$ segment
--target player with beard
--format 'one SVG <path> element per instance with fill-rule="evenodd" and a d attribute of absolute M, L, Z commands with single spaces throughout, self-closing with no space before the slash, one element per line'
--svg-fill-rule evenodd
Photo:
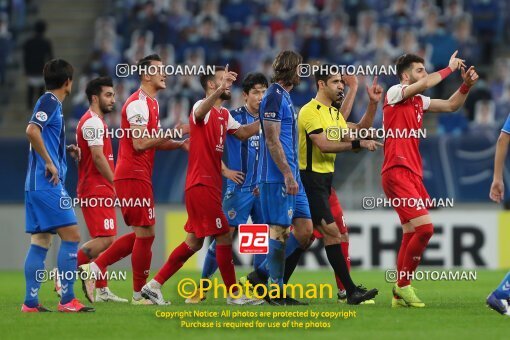
<path fill-rule="evenodd" d="M 142 292 L 144 297 L 159 305 L 169 304 L 164 300 L 161 290 L 162 285 L 179 270 L 188 259 L 196 252 L 202 248 L 205 237 L 212 236 L 216 243 L 216 260 L 224 283 L 228 293 L 227 304 L 242 305 L 263 303 L 263 300 L 251 299 L 236 291 L 236 277 L 232 255 L 232 237 L 227 219 L 222 209 L 222 158 L 227 132 L 241 140 L 246 140 L 259 132 L 260 124 L 258 120 L 248 125 L 242 125 L 233 118 L 228 110 L 222 106 L 223 101 L 231 99 L 230 87 L 236 79 L 237 74 L 229 71 L 228 64 L 226 68 L 216 66 L 214 75 L 207 74 L 200 77 L 200 82 L 206 93 L 206 97 L 194 104 L 189 120 L 190 126 L 190 138 L 189 161 L 186 179 L 185 192 L 185 201 L 188 218 L 185 228 L 187 235 L 185 241 L 172 251 L 167 261 L 153 279 L 143 287 Z"/>
<path fill-rule="evenodd" d="M 108 128 L 104 118 L 113 111 L 115 102 L 115 94 L 111 77 L 100 77 L 92 80 L 87 84 L 86 93 L 90 106 L 81 118 L 76 129 L 76 140 L 81 152 L 81 158 L 78 163 L 78 181 L 77 194 L 81 201 L 93 203 L 93 199 L 99 202 L 109 199 L 113 200 L 116 196 L 113 185 L 114 171 L 114 162 L 111 138 L 106 132 Z M 81 208 L 90 235 L 92 239 L 82 245 L 77 254 L 78 266 L 88 263 L 108 248 L 112 244 L 117 233 L 116 209 L 112 206 L 87 206 L 86 202 Z M 127 302 L 128 300 L 120 298 L 110 291 L 105 280 L 96 280 L 96 301 L 104 301 Z M 60 287 L 57 283 L 56 289 L 58 293 Z"/>
<path fill-rule="evenodd" d="M 98 275 L 100 272 L 105 273 L 108 266 L 131 254 L 131 260 L 133 271 L 133 292 L 132 305 L 151 304 L 151 302 L 142 298 L 141 290 L 149 274 L 152 255 L 151 250 L 155 235 L 155 214 L 152 179 L 154 160 L 156 150 L 172 150 L 186 147 L 186 141 L 179 142 L 167 137 L 159 137 L 157 133 L 160 128 L 159 113 L 159 105 L 155 95 L 160 91 L 166 88 L 166 75 L 163 71 L 163 65 L 159 56 L 155 54 L 144 57 L 137 64 L 142 85 L 127 100 L 122 109 L 121 120 L 122 137 L 120 137 L 117 164 L 114 175 L 114 185 L 117 196 L 121 202 L 149 202 L 149 206 L 134 204 L 120 207 L 126 224 L 133 227 L 134 232 L 124 235 L 117 240 L 93 262 L 80 266 L 81 270 Z M 86 294 L 90 301 L 94 300 L 93 292 L 95 284 L 94 275 L 88 275 L 89 279 L 84 281 Z"/>
<path fill-rule="evenodd" d="M 423 113 L 428 112 L 455 112 L 464 104 L 470 89 L 479 78 L 473 66 L 465 71 L 463 60 L 456 57 L 456 50 L 449 60 L 449 66 L 437 72 L 428 74 L 425 68 L 423 58 L 412 54 L 406 54 L 399 57 L 396 62 L 397 72 L 400 83 L 391 87 L 387 92 L 383 108 L 383 127 L 387 134 L 384 145 L 384 159 L 381 172 L 383 189 L 388 199 L 393 201 L 401 200 L 401 205 L 393 207 L 399 216 L 403 231 L 403 236 L 397 259 L 397 268 L 398 278 L 393 290 L 392 307 L 424 307 L 425 305 L 417 296 L 414 289 L 411 285 L 411 277 L 419 264 L 423 253 L 433 233 L 432 221 L 427 209 L 427 202 L 430 198 L 423 183 L 422 159 L 419 150 L 419 140 L 416 133 L 412 134 L 406 138 L 390 138 L 391 134 L 395 135 L 395 130 L 406 132 L 419 131 L 423 125 Z M 424 91 L 438 84 L 452 73 L 460 68 L 463 83 L 457 91 L 447 100 L 435 99 L 422 95 Z M 423 202 L 409 206 L 402 203 L 402 199 Z"/>

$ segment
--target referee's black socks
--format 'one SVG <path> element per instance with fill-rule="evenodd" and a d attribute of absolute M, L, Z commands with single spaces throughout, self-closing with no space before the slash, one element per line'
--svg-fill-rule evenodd
<path fill-rule="evenodd" d="M 348 295 L 350 295 L 357 289 L 351 278 L 348 269 L 345 259 L 342 252 L 341 245 L 339 244 L 333 244 L 331 245 L 325 246 L 325 248 L 328 260 L 334 271 L 340 279 L 344 286 Z"/>
<path fill-rule="evenodd" d="M 292 254 L 287 257 L 286 259 L 284 276 L 283 281 L 284 279 L 284 283 L 288 283 L 288 282 L 294 271 L 304 251 L 301 247 L 297 247 Z"/>

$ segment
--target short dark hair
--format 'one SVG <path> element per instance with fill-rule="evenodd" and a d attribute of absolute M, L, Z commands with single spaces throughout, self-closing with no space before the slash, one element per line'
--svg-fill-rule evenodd
<path fill-rule="evenodd" d="M 242 89 L 244 93 L 248 94 L 250 90 L 254 88 L 257 85 L 261 85 L 266 87 L 267 89 L 268 85 L 268 82 L 266 77 L 262 73 L 258 72 L 254 72 L 252 73 L 248 73 L 244 79 L 242 83 Z"/>
<path fill-rule="evenodd" d="M 108 87 L 113 87 L 113 82 L 111 77 L 98 77 L 88 82 L 87 86 L 86 87 L 86 93 L 89 103 L 92 103 L 92 96 L 94 95 L 98 96 L 101 94 L 103 86 Z"/>
<path fill-rule="evenodd" d="M 321 65 L 317 65 L 319 66 L 316 70 L 313 75 L 314 75 L 315 83 L 318 91 L 319 87 L 318 82 L 323 80 L 326 84 L 331 77 L 341 73 L 336 73 L 330 72 L 332 68 L 332 64 L 325 64 Z"/>
<path fill-rule="evenodd" d="M 274 72 L 273 82 L 282 82 L 286 85 L 293 85 L 294 78 L 297 76 L 297 69 L 298 65 L 302 63 L 302 56 L 298 53 L 293 51 L 287 50 L 279 53 L 276 57 L 272 65 Z"/>
<path fill-rule="evenodd" d="M 411 67 L 412 63 L 420 63 L 424 64 L 424 59 L 421 57 L 417 55 L 413 54 L 405 54 L 401 56 L 396 60 L 397 74 L 398 78 L 399 76 L 399 80 L 402 80 L 402 76 L 405 71 L 410 67 Z"/>
<path fill-rule="evenodd" d="M 137 64 L 137 69 L 140 70 L 145 68 L 145 69 L 149 66 L 150 66 L 152 61 L 162 61 L 161 57 L 157 54 L 153 54 L 146 56 L 138 61 Z M 141 72 L 140 74 L 140 78 L 142 76 Z"/>
<path fill-rule="evenodd" d="M 205 92 L 207 89 L 207 84 L 210 80 L 214 79 L 216 71 L 224 71 L 226 67 L 222 66 L 216 66 L 215 64 L 214 68 L 215 72 L 214 74 L 211 74 L 208 72 L 205 73 L 200 75 L 200 83 L 202 87 L 204 90 Z"/>
<path fill-rule="evenodd" d="M 46 90 L 52 90 L 60 88 L 64 85 L 67 80 L 73 80 L 73 68 L 71 64 L 66 61 L 62 59 L 52 59 L 45 64 L 43 70 L 43 75 L 45 83 Z"/>

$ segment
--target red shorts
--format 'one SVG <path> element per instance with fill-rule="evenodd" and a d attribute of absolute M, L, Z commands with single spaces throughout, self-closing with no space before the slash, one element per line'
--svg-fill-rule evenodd
<path fill-rule="evenodd" d="M 186 232 L 195 234 L 197 238 L 222 234 L 229 232 L 229 225 L 222 208 L 221 192 L 211 187 L 202 185 L 197 185 L 188 189 L 185 194 L 185 201 L 188 218 L 184 228 Z"/>
<path fill-rule="evenodd" d="M 127 179 L 114 181 L 114 184 L 117 196 L 120 201 L 122 214 L 125 222 L 128 226 L 134 226 L 138 227 L 147 226 L 152 226 L 156 224 L 153 192 L 152 185 L 143 180 Z"/>
<path fill-rule="evenodd" d="M 397 202 L 392 202 L 393 207 L 399 216 L 402 225 L 407 223 L 412 219 L 428 214 L 428 212 L 426 204 L 428 203 L 430 198 L 424 185 L 423 184 L 422 178 L 412 172 L 408 168 L 402 167 L 393 167 L 386 171 L 382 175 L 382 186 L 387 198 L 391 200 L 396 199 L 401 200 Z M 425 206 L 421 206 L 418 204 L 405 203 L 414 201 L 419 200 L 425 204 Z"/>
<path fill-rule="evenodd" d="M 337 196 L 335 190 L 332 186 L 329 198 L 329 202 L 332 214 L 334 218 L 338 228 L 341 234 L 345 234 L 348 233 L 348 230 L 343 213 L 343 211 Z M 323 236 L 318 230 L 314 229 L 313 233 L 316 238 L 322 238 Z"/>
<path fill-rule="evenodd" d="M 117 225 L 115 208 L 113 207 L 94 206 L 96 207 L 83 207 L 81 208 L 90 236 L 93 238 L 99 237 L 116 236 L 117 232 Z M 92 197 L 86 197 L 89 199 Z"/>

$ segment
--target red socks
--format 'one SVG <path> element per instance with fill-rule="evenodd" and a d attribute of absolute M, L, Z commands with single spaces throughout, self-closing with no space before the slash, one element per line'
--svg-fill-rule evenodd
<path fill-rule="evenodd" d="M 426 224 L 415 228 L 415 233 L 411 236 L 407 246 L 405 252 L 404 258 L 402 263 L 401 272 L 406 273 L 406 275 L 399 273 L 399 279 L 397 283 L 399 287 L 403 287 L 411 284 L 410 283 L 411 273 L 414 273 L 421 260 L 421 256 L 425 250 L 428 243 L 433 234 L 433 224 Z"/>
<path fill-rule="evenodd" d="M 133 272 L 133 288 L 134 292 L 140 292 L 142 288 L 146 283 L 146 281 L 149 275 L 152 256 L 152 252 L 151 248 L 155 237 L 151 236 L 149 237 L 136 237 L 132 250 L 131 260 Z"/>
<path fill-rule="evenodd" d="M 153 279 L 162 285 L 183 266 L 186 261 L 195 253 L 185 242 L 183 242 L 176 248 L 175 248 L 168 258 L 166 262 Z"/>
<path fill-rule="evenodd" d="M 109 265 L 113 264 L 117 262 L 123 258 L 127 256 L 132 252 L 136 237 L 134 231 L 121 237 L 114 241 L 114 243 L 109 247 L 94 260 L 94 262 L 101 270 L 104 273 Z"/>
<path fill-rule="evenodd" d="M 79 249 L 77 253 L 77 266 L 81 266 L 81 265 L 89 263 L 91 259 L 90 259 L 88 255 L 87 256 L 83 250 L 84 249 Z"/>
<path fill-rule="evenodd" d="M 342 253 L 346 261 L 346 263 L 349 273 L 351 267 L 349 253 L 349 242 L 341 242 L 341 245 Z M 344 286 L 336 274 L 335 273 L 335 278 L 337 285 L 338 289 L 342 290 L 346 290 Z"/>
<path fill-rule="evenodd" d="M 397 272 L 401 272 L 403 264 L 407 247 L 409 243 L 409 242 L 414 235 L 416 233 L 412 232 L 409 232 L 411 233 L 403 233 L 401 244 L 398 254 L 397 259 Z"/>
<path fill-rule="evenodd" d="M 232 285 L 236 284 L 236 275 L 233 263 L 232 249 L 232 245 L 222 245 L 216 244 L 216 258 L 221 275 L 224 283 L 228 292 Z M 233 292 L 238 291 L 234 290 Z"/>

